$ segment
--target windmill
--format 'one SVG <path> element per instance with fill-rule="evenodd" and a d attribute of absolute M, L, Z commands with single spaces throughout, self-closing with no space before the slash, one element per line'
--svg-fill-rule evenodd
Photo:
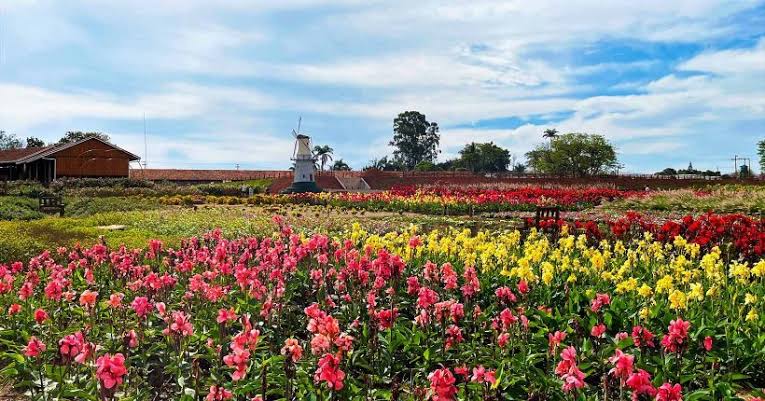
<path fill-rule="evenodd" d="M 315 181 L 316 175 L 316 158 L 311 149 L 310 137 L 300 132 L 302 117 L 298 121 L 297 129 L 293 129 L 291 133 L 295 140 L 293 151 L 293 155 L 291 159 L 294 163 L 293 176 L 293 180 L 292 185 L 280 192 L 283 193 L 321 192 Z"/>

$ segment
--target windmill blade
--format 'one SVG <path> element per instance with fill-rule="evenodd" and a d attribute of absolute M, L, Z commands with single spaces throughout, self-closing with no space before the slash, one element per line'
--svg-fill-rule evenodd
<path fill-rule="evenodd" d="M 302 116 L 299 117 L 299 118 L 297 130 L 297 133 L 300 133 L 300 131 L 302 120 Z"/>
<path fill-rule="evenodd" d="M 291 133 L 293 136 L 293 137 L 297 138 L 297 134 L 295 130 L 293 129 L 291 132 Z"/>

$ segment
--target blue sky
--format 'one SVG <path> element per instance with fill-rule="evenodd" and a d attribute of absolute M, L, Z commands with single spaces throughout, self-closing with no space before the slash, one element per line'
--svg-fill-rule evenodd
<path fill-rule="evenodd" d="M 538 1 L 278 0 L 152 0 L 113 1 L 79 0 L 0 0 L 0 129 L 25 137 L 31 135 L 53 141 L 70 129 L 108 132 L 117 144 L 143 156 L 143 114 L 148 122 L 149 168 L 288 168 L 292 145 L 290 133 L 299 115 L 315 143 L 328 144 L 354 168 L 362 168 L 370 159 L 387 155 L 394 115 L 405 110 L 418 110 L 441 126 L 441 160 L 452 157 L 469 141 L 492 141 L 508 148 L 519 159 L 539 142 L 544 128 L 603 134 L 615 144 L 627 172 L 651 172 L 670 166 L 733 170 L 732 155 L 755 157 L 754 144 L 765 137 L 765 1 L 744 0 Z"/>

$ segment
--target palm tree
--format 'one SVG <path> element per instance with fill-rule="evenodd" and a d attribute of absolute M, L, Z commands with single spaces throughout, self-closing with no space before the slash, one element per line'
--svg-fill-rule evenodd
<path fill-rule="evenodd" d="M 333 160 L 332 154 L 334 150 L 330 146 L 326 145 L 320 146 L 321 145 L 316 145 L 313 150 L 315 156 L 319 158 L 320 162 L 320 170 L 324 170 L 325 165 L 330 161 Z"/>
<path fill-rule="evenodd" d="M 544 138 L 549 138 L 551 141 L 558 136 L 558 130 L 554 128 L 549 128 L 544 130 L 543 135 Z"/>
<path fill-rule="evenodd" d="M 335 161 L 331 169 L 335 171 L 350 171 L 351 167 L 344 161 L 341 159 L 337 159 L 339 160 Z"/>

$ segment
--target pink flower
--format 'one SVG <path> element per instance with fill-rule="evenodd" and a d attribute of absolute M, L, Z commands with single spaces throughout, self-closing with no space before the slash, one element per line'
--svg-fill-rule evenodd
<path fill-rule="evenodd" d="M 114 293 L 110 295 L 109 301 L 108 303 L 110 307 L 116 309 L 121 307 L 122 305 L 122 301 L 125 295 L 122 293 Z"/>
<path fill-rule="evenodd" d="M 97 368 L 97 376 L 104 388 L 111 389 L 121 384 L 123 380 L 123 376 L 127 373 L 124 363 L 124 356 L 120 353 L 112 355 L 106 354 L 98 358 L 96 362 Z"/>
<path fill-rule="evenodd" d="M 224 401 L 229 400 L 233 398 L 233 393 L 223 387 L 219 387 L 215 385 L 211 386 L 208 394 L 205 399 L 207 401 Z"/>
<path fill-rule="evenodd" d="M 472 374 L 471 381 L 477 383 L 489 383 L 493 385 L 496 381 L 495 372 L 490 370 L 487 370 L 481 365 L 473 368 Z"/>
<path fill-rule="evenodd" d="M 65 362 L 68 362 L 74 360 L 79 363 L 84 364 L 91 355 L 93 350 L 96 347 L 92 344 L 87 342 L 82 333 L 79 331 L 66 336 L 59 341 L 59 351 Z"/>
<path fill-rule="evenodd" d="M 658 389 L 656 395 L 656 401 L 682 401 L 682 386 L 679 384 L 664 383 Z"/>
<path fill-rule="evenodd" d="M 325 381 L 330 389 L 337 391 L 341 390 L 343 387 L 343 381 L 345 377 L 345 373 L 339 369 L 340 360 L 337 356 L 330 354 L 326 354 L 318 361 L 318 367 L 313 378 L 316 382 Z"/>
<path fill-rule="evenodd" d="M 632 336 L 633 342 L 636 347 L 654 347 L 654 334 L 647 329 L 641 326 L 634 326 L 632 330 Z"/>
<path fill-rule="evenodd" d="M 284 345 L 281 350 L 281 354 L 289 357 L 292 361 L 294 363 L 298 362 L 302 357 L 303 349 L 297 340 L 293 338 L 288 338 L 290 339 L 286 339 Z"/>
<path fill-rule="evenodd" d="M 41 324 L 49 318 L 47 313 L 44 309 L 39 308 L 35 310 L 34 315 L 34 320 L 39 324 Z"/>
<path fill-rule="evenodd" d="M 46 345 L 41 341 L 34 336 L 31 336 L 26 347 L 23 348 L 23 353 L 28 357 L 33 358 L 37 357 L 46 350 Z"/>
<path fill-rule="evenodd" d="M 672 321 L 668 327 L 668 334 L 663 337 L 661 342 L 663 347 L 670 352 L 678 352 L 685 344 L 691 324 L 687 321 L 683 321 L 680 317 Z"/>
<path fill-rule="evenodd" d="M 150 313 L 152 309 L 152 305 L 146 297 L 136 297 L 131 304 L 131 306 L 137 315 L 141 318 L 145 317 L 149 313 Z"/>
<path fill-rule="evenodd" d="M 174 311 L 171 318 L 168 326 L 163 330 L 163 334 L 168 335 L 173 335 L 179 337 L 187 337 L 193 335 L 193 327 L 190 321 L 190 316 L 181 311 Z"/>
<path fill-rule="evenodd" d="M 518 291 L 522 294 L 525 294 L 529 292 L 529 288 L 527 282 L 524 280 L 520 280 L 517 286 Z"/>
<path fill-rule="evenodd" d="M 621 350 L 617 349 L 614 355 L 608 359 L 610 363 L 615 366 L 608 373 L 615 376 L 623 381 L 629 377 L 633 370 L 634 356 L 629 354 L 624 354 Z"/>
<path fill-rule="evenodd" d="M 557 331 L 554 333 L 548 333 L 548 342 L 550 353 L 554 353 L 557 348 L 565 339 L 567 335 L 565 332 Z"/>
<path fill-rule="evenodd" d="M 230 367 L 235 367 L 235 371 L 232 375 L 232 380 L 237 381 L 242 379 L 245 377 L 249 360 L 250 353 L 247 349 L 237 348 L 233 347 L 232 343 L 232 352 L 224 356 L 223 360 L 226 365 Z"/>
<path fill-rule="evenodd" d="M 561 352 L 561 360 L 557 366 L 556 365 L 555 373 L 560 376 L 563 381 L 563 390 L 566 392 L 585 387 L 584 380 L 585 376 L 583 372 L 580 371 L 577 365 L 575 348 L 569 346 Z"/>
<path fill-rule="evenodd" d="M 641 394 L 645 394 L 652 398 L 655 396 L 656 391 L 651 382 L 651 375 L 643 369 L 639 369 L 638 371 L 631 374 L 625 383 L 630 390 L 632 390 L 632 399 L 636 401 Z"/>
<path fill-rule="evenodd" d="M 610 305 L 611 301 L 610 296 L 607 294 L 600 294 L 599 292 L 593 300 L 591 304 L 591 310 L 596 313 L 600 311 L 600 310 L 603 306 Z"/>
<path fill-rule="evenodd" d="M 217 323 L 222 324 L 226 324 L 226 323 L 235 321 L 237 318 L 237 316 L 233 308 L 225 309 L 221 308 L 218 312 L 217 319 L 216 318 Z"/>
<path fill-rule="evenodd" d="M 454 384 L 456 380 L 450 370 L 446 368 L 442 368 L 429 373 L 428 378 L 430 381 L 430 388 L 433 394 L 432 399 L 434 401 L 453 401 L 457 392 L 457 388 Z"/>

